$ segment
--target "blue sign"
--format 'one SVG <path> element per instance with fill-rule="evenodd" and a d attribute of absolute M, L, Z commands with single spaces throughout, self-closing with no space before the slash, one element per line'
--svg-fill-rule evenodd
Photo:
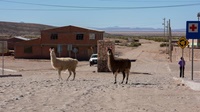
<path fill-rule="evenodd" d="M 200 39 L 200 21 L 187 21 L 186 26 L 186 38 L 189 39 Z"/>

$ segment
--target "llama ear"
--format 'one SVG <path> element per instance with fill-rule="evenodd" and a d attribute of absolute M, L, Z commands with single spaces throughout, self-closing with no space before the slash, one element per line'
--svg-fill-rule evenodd
<path fill-rule="evenodd" d="M 49 48 L 50 53 L 52 51 L 54 51 L 54 48 Z"/>
<path fill-rule="evenodd" d="M 110 46 L 106 47 L 106 50 L 110 50 L 108 49 L 112 50 L 112 48 L 113 47 Z"/>
<path fill-rule="evenodd" d="M 110 47 L 111 46 L 106 47 L 106 51 L 107 51 L 111 48 Z"/>

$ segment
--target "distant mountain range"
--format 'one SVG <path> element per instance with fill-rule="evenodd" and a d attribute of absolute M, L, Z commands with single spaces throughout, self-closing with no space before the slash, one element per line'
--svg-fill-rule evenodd
<path fill-rule="evenodd" d="M 132 31 L 135 32 L 133 31 L 137 32 L 139 31 L 140 32 L 147 32 L 145 31 L 150 32 L 162 32 L 165 30 L 162 28 L 150 28 L 136 27 L 135 28 L 129 27 L 122 27 L 114 26 L 116 27 L 112 27 L 100 28 L 94 28 L 97 29 L 102 30 L 108 32 L 117 32 L 115 31 L 124 32 L 128 32 Z M 185 29 L 172 29 L 172 31 L 177 32 L 185 32 Z"/>
<path fill-rule="evenodd" d="M 0 36 L 4 35 L 9 36 L 13 36 L 30 35 L 40 35 L 41 30 L 49 29 L 51 28 L 55 28 L 55 26 L 52 26 L 40 24 L 31 23 L 27 23 L 19 22 L 21 23 L 13 22 L 6 22 L 0 21 Z M 98 28 L 92 27 L 92 29 L 102 30 L 106 32 L 106 33 L 113 32 L 163 32 L 163 29 L 161 28 L 143 28 L 138 27 L 134 28 L 128 27 L 122 27 L 114 26 L 116 27 L 112 27 Z M 174 32 L 185 32 L 185 29 L 173 29 Z"/>

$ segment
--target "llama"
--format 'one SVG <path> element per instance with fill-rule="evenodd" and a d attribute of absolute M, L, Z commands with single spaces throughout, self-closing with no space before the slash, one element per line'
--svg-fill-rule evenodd
<path fill-rule="evenodd" d="M 61 75 L 61 71 L 67 70 L 68 68 L 69 74 L 69 75 L 67 79 L 68 80 L 70 78 L 71 74 L 72 71 L 74 75 L 73 79 L 74 81 L 76 74 L 76 70 L 75 72 L 78 62 L 78 60 L 77 59 L 67 58 L 56 58 L 56 56 L 54 51 L 55 50 L 50 48 L 49 50 L 50 52 L 51 64 L 54 69 L 58 70 L 59 79 L 62 79 Z"/>
<path fill-rule="evenodd" d="M 107 52 L 108 58 L 107 63 L 109 70 L 113 72 L 113 75 L 115 75 L 115 80 L 114 84 L 116 84 L 117 80 L 116 77 L 117 79 L 117 74 L 120 72 L 122 72 L 123 76 L 122 82 L 121 82 L 122 84 L 126 76 L 126 83 L 127 85 L 128 81 L 131 65 L 131 60 L 127 59 L 119 59 L 121 58 L 115 59 L 111 48 L 107 48 Z"/>

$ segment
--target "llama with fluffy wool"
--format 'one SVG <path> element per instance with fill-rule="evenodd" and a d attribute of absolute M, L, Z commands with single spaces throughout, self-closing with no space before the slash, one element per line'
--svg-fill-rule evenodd
<path fill-rule="evenodd" d="M 64 71 L 68 69 L 69 73 L 69 75 L 67 79 L 67 81 L 70 77 L 73 71 L 74 78 L 73 76 L 73 80 L 75 79 L 76 73 L 76 69 L 78 62 L 78 60 L 77 59 L 69 58 L 58 58 L 56 57 L 54 49 L 51 49 L 50 47 L 49 52 L 50 50 L 50 55 L 51 63 L 52 67 L 58 71 L 59 79 L 62 79 L 61 75 L 61 71 Z"/>
<path fill-rule="evenodd" d="M 126 76 L 126 83 L 127 85 L 128 81 L 131 65 L 131 60 L 127 59 L 120 59 L 122 58 L 115 59 L 111 48 L 107 48 L 107 53 L 108 57 L 107 64 L 110 71 L 112 71 L 114 76 L 115 76 L 115 80 L 114 84 L 116 84 L 117 80 L 117 74 L 120 72 L 122 72 L 123 76 L 122 82 L 121 82 L 122 84 Z"/>

